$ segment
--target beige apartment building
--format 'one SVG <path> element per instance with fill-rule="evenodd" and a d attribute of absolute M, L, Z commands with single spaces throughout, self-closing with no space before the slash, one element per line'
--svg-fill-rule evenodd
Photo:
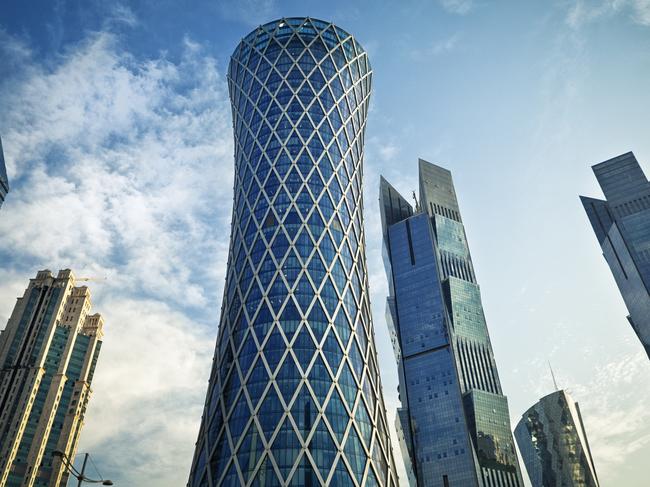
<path fill-rule="evenodd" d="M 101 347 L 103 334 L 103 318 L 98 314 L 91 314 L 91 296 L 87 286 L 77 286 L 72 270 L 61 270 L 55 277 L 50 270 L 39 271 L 29 284 L 23 296 L 18 299 L 7 325 L 0 335 L 0 487 L 58 487 L 66 485 L 68 475 L 60 457 L 53 457 L 52 452 L 56 450 L 62 451 L 70 458 L 74 458 L 91 391 L 91 383 Z"/>

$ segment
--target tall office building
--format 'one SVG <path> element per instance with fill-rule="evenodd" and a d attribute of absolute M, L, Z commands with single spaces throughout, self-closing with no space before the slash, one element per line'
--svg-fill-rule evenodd
<path fill-rule="evenodd" d="M 0 140 L 0 207 L 1 207 L 9 190 L 8 178 L 7 176 L 5 163 L 3 151 L 1 137 Z"/>
<path fill-rule="evenodd" d="M 55 278 L 49 270 L 39 271 L 17 303 L 6 327 L 0 336 L 0 487 L 57 487 L 66 485 L 68 475 L 59 457 L 52 457 L 53 450 L 63 451 L 70 458 L 74 458 L 91 390 L 91 384 L 103 338 L 103 318 L 98 314 L 90 315 L 90 292 L 86 286 L 75 286 L 75 278 L 70 270 L 61 270 Z"/>
<path fill-rule="evenodd" d="M 369 302 L 362 207 L 362 174 L 363 142 L 371 85 L 371 70 L 366 53 L 350 34 L 327 22 L 306 18 L 286 18 L 260 26 L 243 39 L 232 56 L 228 77 L 233 113 L 235 144 L 235 188 L 229 257 L 217 344 L 205 407 L 188 484 L 193 487 L 246 485 L 267 486 L 397 486 L 379 374 Z"/>
<path fill-rule="evenodd" d="M 629 313 L 628 319 L 650 358 L 650 184 L 633 153 L 629 152 L 591 167 L 605 196 L 605 200 L 581 196 L 581 200 L 603 252 L 605 258 L 613 274 Z"/>
<path fill-rule="evenodd" d="M 419 164 L 419 201 L 414 208 L 382 177 L 380 185 L 380 203 L 383 231 L 385 264 L 389 283 L 389 293 L 386 312 L 398 366 L 401 407 L 396 419 L 403 455 L 413 486 L 445 486 L 518 487 L 523 485 L 510 426 L 507 400 L 502 392 L 482 307 L 479 287 L 477 283 L 450 171 L 420 159 Z"/>
<path fill-rule="evenodd" d="M 533 487 L 598 487 L 598 481 L 579 407 L 565 390 L 559 390 L 542 398 L 523 415 L 515 430 L 516 440 Z"/>

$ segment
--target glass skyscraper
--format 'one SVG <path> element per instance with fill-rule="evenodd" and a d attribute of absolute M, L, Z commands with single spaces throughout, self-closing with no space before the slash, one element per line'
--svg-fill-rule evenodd
<path fill-rule="evenodd" d="M 523 415 L 515 430 L 515 436 L 525 465 L 533 487 L 598 487 L 599 485 L 593 461 L 578 404 L 574 402 L 566 391 L 559 390 L 542 398 Z"/>
<path fill-rule="evenodd" d="M 8 180 L 5 163 L 1 138 L 0 141 L 0 207 L 1 207 L 9 190 Z"/>
<path fill-rule="evenodd" d="M 605 258 L 613 274 L 629 313 L 628 319 L 650 358 L 650 184 L 633 153 L 629 152 L 593 166 L 593 171 L 604 194 L 605 200 L 581 196 L 581 200 L 603 252 Z"/>
<path fill-rule="evenodd" d="M 507 399 L 502 393 L 465 232 L 450 171 L 420 159 L 419 164 L 419 200 L 414 208 L 382 177 L 380 185 L 380 204 L 382 219 L 385 263 L 389 284 L 386 316 L 392 336 L 399 374 L 399 389 L 401 404 L 396 420 L 403 456 L 412 486 L 445 486 L 518 487 L 523 485 L 510 426 Z"/>
<path fill-rule="evenodd" d="M 232 56 L 228 76 L 235 137 L 235 181 L 230 250 L 219 332 L 206 401 L 189 480 L 191 487 L 248 485 L 259 486 L 397 486 L 379 374 L 369 302 L 362 207 L 362 174 L 363 142 L 371 85 L 371 70 L 366 53 L 351 35 L 330 23 L 308 18 L 286 18 L 260 26 L 243 39 Z"/>

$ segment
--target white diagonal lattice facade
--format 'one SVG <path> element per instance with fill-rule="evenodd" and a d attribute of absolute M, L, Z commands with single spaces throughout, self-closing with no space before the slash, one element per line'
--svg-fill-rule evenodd
<path fill-rule="evenodd" d="M 191 487 L 243 485 L 266 486 L 397 486 L 380 381 L 369 305 L 362 209 L 362 174 L 363 142 L 371 85 L 371 70 L 366 53 L 349 34 L 329 23 L 307 18 L 290 18 L 264 24 L 241 41 L 230 61 L 229 78 L 235 137 L 235 190 L 229 259 L 218 339 L 207 398 L 189 483 Z"/>

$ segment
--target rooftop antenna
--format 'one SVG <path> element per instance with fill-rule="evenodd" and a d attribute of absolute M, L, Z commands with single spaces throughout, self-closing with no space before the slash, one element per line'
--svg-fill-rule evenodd
<path fill-rule="evenodd" d="M 554 385 L 556 391 L 560 391 L 559 390 L 554 373 L 550 363 L 550 361 L 548 361 L 548 364 L 552 378 Z"/>

